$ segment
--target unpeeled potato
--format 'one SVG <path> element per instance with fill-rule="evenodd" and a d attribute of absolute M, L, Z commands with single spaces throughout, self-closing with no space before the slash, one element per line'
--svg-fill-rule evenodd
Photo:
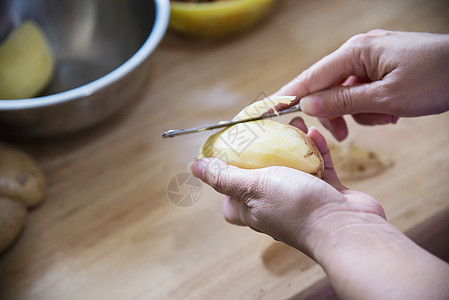
<path fill-rule="evenodd" d="M 238 167 L 251 169 L 272 166 L 282 166 L 289 167 L 321 177 L 324 167 L 324 163 L 320 153 L 313 141 L 303 132 L 295 127 L 267 119 L 237 124 L 220 131 L 208 138 L 200 149 L 199 158 L 212 157 L 218 158 L 230 164 Z M 271 110 L 280 103 L 289 103 L 296 97 L 271 97 L 263 99 L 248 106 L 237 115 L 234 120 L 244 119 L 259 116 Z"/>
<path fill-rule="evenodd" d="M 25 218 L 27 214 L 27 207 L 35 206 L 42 201 L 45 193 L 45 179 L 41 171 L 33 159 L 23 152 L 17 149 L 1 144 L 0 145 L 0 253 L 10 245 L 19 234 L 25 223 Z"/>
<path fill-rule="evenodd" d="M 22 203 L 28 207 L 35 206 L 43 199 L 46 185 L 44 176 L 34 160 L 25 153 L 19 150 L 0 144 L 0 197 L 5 197 L 13 199 Z"/>
<path fill-rule="evenodd" d="M 22 203 L 6 198 L 0 197 L 0 253 L 8 247 L 12 243 L 23 227 L 27 213 L 26 207 Z"/>

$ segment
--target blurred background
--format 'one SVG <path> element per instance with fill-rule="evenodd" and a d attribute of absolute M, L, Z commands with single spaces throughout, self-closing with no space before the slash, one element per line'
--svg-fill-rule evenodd
<path fill-rule="evenodd" d="M 216 294 L 218 298 L 260 299 L 306 299 L 319 292 L 333 299 L 322 269 L 306 256 L 249 229 L 229 225 L 222 218 L 220 195 L 189 177 L 187 167 L 211 131 L 162 140 L 161 133 L 170 129 L 199 127 L 231 119 L 245 106 L 274 92 L 316 61 L 335 50 L 353 35 L 377 29 L 449 33 L 449 4 L 443 0 L 360 1 L 356 0 L 317 1 L 305 0 L 230 0 L 199 4 L 158 0 L 150 7 L 138 8 L 141 1 L 96 1 L 96 10 L 77 1 L 78 11 L 69 5 L 62 15 L 45 8 L 58 6 L 55 1 L 39 1 L 49 14 L 35 20 L 40 27 L 53 55 L 54 70 L 58 70 L 59 53 L 52 24 L 42 19 L 53 18 L 83 27 L 75 41 L 92 42 L 93 47 L 82 48 L 99 62 L 100 58 L 119 57 L 111 68 L 72 88 L 45 94 L 55 77 L 55 71 L 38 93 L 18 99 L 0 101 L 1 140 L 25 151 L 34 158 L 46 177 L 47 189 L 43 203 L 30 211 L 23 231 L 16 241 L 0 258 L 0 299 L 204 299 Z M 347 118 L 350 128 L 349 140 L 361 147 L 389 157 L 395 164 L 378 175 L 361 180 L 350 179 L 344 182 L 351 187 L 372 195 L 382 203 L 391 222 L 401 230 L 415 234 L 416 239 L 439 256 L 447 255 L 447 244 L 434 245 L 431 241 L 443 239 L 445 226 L 438 221 L 449 212 L 449 136 L 446 131 L 449 121 L 447 114 L 416 119 L 401 119 L 398 124 L 379 127 L 362 127 Z M 18 23 L 4 17 L 10 7 L 2 0 L 1 15 L 0 44 Z M 337 143 L 314 118 L 302 115 L 309 126 L 317 126 L 331 143 Z M 171 3 L 171 16 L 158 22 L 156 7 L 167 8 Z M 180 205 L 170 197 L 173 193 L 179 196 L 189 195 L 188 204 Z M 130 52 L 111 51 L 128 45 L 133 46 Z M 126 25 L 130 33 L 117 32 Z M 427 154 L 426 163 L 421 163 L 423 153 Z M 84 22 L 90 18 L 98 20 L 90 24 Z M 280 118 L 287 123 L 292 115 Z M 127 17 L 118 17 L 120 11 L 124 11 Z M 439 151 L 428 151 L 429 144 Z M 152 38 L 156 24 L 161 25 Z"/>

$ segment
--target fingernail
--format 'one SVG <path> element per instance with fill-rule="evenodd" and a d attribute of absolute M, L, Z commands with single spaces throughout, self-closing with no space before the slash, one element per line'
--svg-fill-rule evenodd
<path fill-rule="evenodd" d="M 193 164 L 194 164 L 194 161 L 193 161 L 189 163 L 187 167 L 187 169 L 190 173 L 191 172 Z"/>
<path fill-rule="evenodd" d="M 324 111 L 323 102 L 321 97 L 317 95 L 313 95 L 311 96 L 307 96 L 302 98 L 299 103 L 301 110 L 308 114 L 313 115 L 318 115 L 323 113 Z"/>
<path fill-rule="evenodd" d="M 204 177 L 204 173 L 207 166 L 205 162 L 202 160 L 197 160 L 189 164 L 189 166 L 190 172 L 196 177 L 201 179 Z"/>
<path fill-rule="evenodd" d="M 396 124 L 398 122 L 399 118 L 400 117 L 395 116 L 392 116 L 392 118 L 391 122 L 394 124 Z"/>

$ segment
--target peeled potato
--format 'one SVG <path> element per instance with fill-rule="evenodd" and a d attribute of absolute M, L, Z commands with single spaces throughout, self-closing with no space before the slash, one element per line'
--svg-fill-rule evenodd
<path fill-rule="evenodd" d="M 221 131 L 209 137 L 200 149 L 200 158 L 209 157 L 213 157 L 218 158 L 230 164 L 243 168 L 261 168 L 271 166 L 283 166 L 293 168 L 321 177 L 324 167 L 324 163 L 321 154 L 312 140 L 300 130 L 292 126 L 269 120 L 260 120 L 251 122 L 237 124 Z M 288 103 L 296 97 L 274 97 L 261 100 L 250 105 L 241 111 L 233 120 L 244 119 L 259 116 L 271 110 L 279 103 Z"/>
<path fill-rule="evenodd" d="M 45 87 L 51 78 L 54 67 L 53 57 L 50 48 L 42 30 L 34 21 L 27 21 L 18 26 L 3 42 L 0 46 L 0 99 L 20 99 L 32 97 L 38 95 Z"/>
<path fill-rule="evenodd" d="M 0 197 L 5 197 L 13 199 L 22 203 L 26 206 L 29 207 L 36 205 L 43 199 L 45 191 L 45 179 L 41 171 L 33 159 L 23 152 L 0 144 Z"/>
<path fill-rule="evenodd" d="M 0 253 L 10 245 L 15 239 L 20 232 L 25 222 L 25 218 L 27 214 L 26 208 L 23 204 L 13 200 L 5 198 L 0 198 Z"/>

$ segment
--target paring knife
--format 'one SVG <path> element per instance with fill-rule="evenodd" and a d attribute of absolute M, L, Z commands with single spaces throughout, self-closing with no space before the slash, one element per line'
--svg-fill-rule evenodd
<path fill-rule="evenodd" d="M 184 129 L 168 130 L 162 134 L 162 138 L 166 138 L 173 137 L 186 134 L 199 132 L 221 128 L 228 127 L 236 124 L 254 121 L 270 118 L 290 113 L 301 111 L 299 105 L 292 106 L 294 107 L 279 111 L 263 114 L 262 116 L 234 121 L 230 121 L 222 122 L 218 124 L 200 127 L 188 129 Z"/>

